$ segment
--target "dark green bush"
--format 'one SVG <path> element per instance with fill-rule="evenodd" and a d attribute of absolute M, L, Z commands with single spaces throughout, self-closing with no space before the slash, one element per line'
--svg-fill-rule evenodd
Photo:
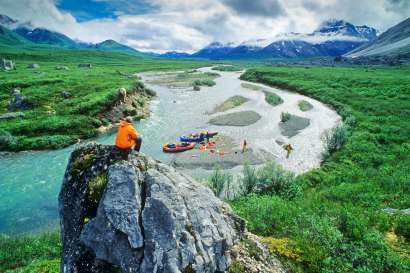
<path fill-rule="evenodd" d="M 286 112 L 282 112 L 281 115 L 281 122 L 284 122 L 282 123 L 286 122 L 291 119 L 291 114 Z"/>
<path fill-rule="evenodd" d="M 395 230 L 397 234 L 403 236 L 408 241 L 410 241 L 410 215 L 400 215 L 397 221 Z"/>
<path fill-rule="evenodd" d="M 283 103 L 283 101 L 281 97 L 280 97 L 276 94 L 271 92 L 265 91 L 264 90 L 265 97 L 265 101 L 269 104 L 273 106 L 276 106 L 282 103 Z"/>

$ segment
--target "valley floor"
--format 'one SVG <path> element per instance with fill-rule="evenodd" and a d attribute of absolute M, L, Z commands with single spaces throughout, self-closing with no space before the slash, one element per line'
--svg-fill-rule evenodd
<path fill-rule="evenodd" d="M 283 180 L 278 179 L 272 188 L 266 188 L 263 193 L 255 193 L 230 201 L 234 211 L 247 220 L 250 231 L 264 237 L 271 251 L 280 257 L 283 263 L 294 272 L 367 272 L 408 272 L 410 268 L 410 216 L 402 214 L 388 214 L 381 210 L 387 208 L 405 209 L 410 207 L 410 67 L 349 67 L 345 68 L 319 67 L 277 67 L 261 66 L 249 70 L 242 76 L 243 80 L 252 81 L 298 92 L 332 106 L 342 116 L 347 128 L 347 140 L 341 149 L 337 149 L 326 157 L 321 167 L 297 177 L 294 185 L 282 185 Z M 57 272 L 60 247 L 57 234 L 28 238 L 14 238 L 0 237 L 0 272 L 13 268 L 17 272 Z M 9 124 L 2 130 L 9 129 L 24 136 L 27 125 L 16 128 Z M 2 80 L 8 84 L 8 89 L 21 78 L 17 77 Z M 258 180 L 263 176 L 248 171 L 249 179 Z M 170 61 L 169 66 L 196 66 L 192 63 L 174 64 Z M 9 94 L 1 93 L 1 100 L 4 107 Z M 151 63 L 150 69 L 159 69 L 162 65 Z M 137 72 L 127 66 L 126 73 Z M 42 72 L 30 72 L 29 78 Z M 101 76 L 95 75 L 94 81 L 100 81 Z M 293 191 L 294 186 L 300 187 L 301 191 Z M 141 71 L 149 68 L 140 65 Z M 51 72 L 54 63 L 48 67 Z M 44 130 L 33 131 L 42 134 Z M 26 64 L 32 60 L 23 60 Z"/>

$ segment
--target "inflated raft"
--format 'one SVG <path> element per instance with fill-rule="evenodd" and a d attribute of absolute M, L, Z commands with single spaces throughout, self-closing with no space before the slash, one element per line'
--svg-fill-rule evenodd
<path fill-rule="evenodd" d="M 182 152 L 193 149 L 194 148 L 196 144 L 194 143 L 181 143 L 179 144 L 165 144 L 163 147 L 163 152 L 168 153 L 175 153 Z"/>
<path fill-rule="evenodd" d="M 180 137 L 180 141 L 183 142 L 202 142 L 207 138 L 211 138 L 217 135 L 219 133 L 217 132 L 208 132 L 206 133 L 199 134 L 194 134 L 184 135 Z"/>

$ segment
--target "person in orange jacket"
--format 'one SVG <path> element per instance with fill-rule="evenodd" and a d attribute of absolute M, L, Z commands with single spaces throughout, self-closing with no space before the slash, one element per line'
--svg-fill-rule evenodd
<path fill-rule="evenodd" d="M 119 126 L 115 142 L 116 147 L 121 151 L 121 155 L 124 160 L 127 160 L 130 152 L 133 147 L 138 153 L 141 147 L 142 141 L 141 137 L 134 127 L 132 117 L 126 117 L 125 119 L 120 121 L 120 126 Z"/>

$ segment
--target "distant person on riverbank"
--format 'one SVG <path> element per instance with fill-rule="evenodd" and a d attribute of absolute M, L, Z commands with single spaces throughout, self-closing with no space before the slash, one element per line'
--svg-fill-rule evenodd
<path fill-rule="evenodd" d="M 285 144 L 284 148 L 287 152 L 287 154 L 286 158 L 290 158 L 289 157 L 291 153 L 292 150 L 293 152 L 293 148 L 290 143 L 286 145 Z"/>
<path fill-rule="evenodd" d="M 142 143 L 142 139 L 134 127 L 132 117 L 127 117 L 120 121 L 120 126 L 119 126 L 115 142 L 116 147 L 121 151 L 121 157 L 125 160 L 127 160 L 130 153 L 133 147 L 139 153 Z"/>
<path fill-rule="evenodd" d="M 246 152 L 247 148 L 247 143 L 246 138 L 243 142 L 242 149 L 242 153 Z"/>
<path fill-rule="evenodd" d="M 120 104 L 122 104 L 126 103 L 127 97 L 127 92 L 125 88 L 120 88 L 118 91 L 119 101 L 120 99 Z"/>

